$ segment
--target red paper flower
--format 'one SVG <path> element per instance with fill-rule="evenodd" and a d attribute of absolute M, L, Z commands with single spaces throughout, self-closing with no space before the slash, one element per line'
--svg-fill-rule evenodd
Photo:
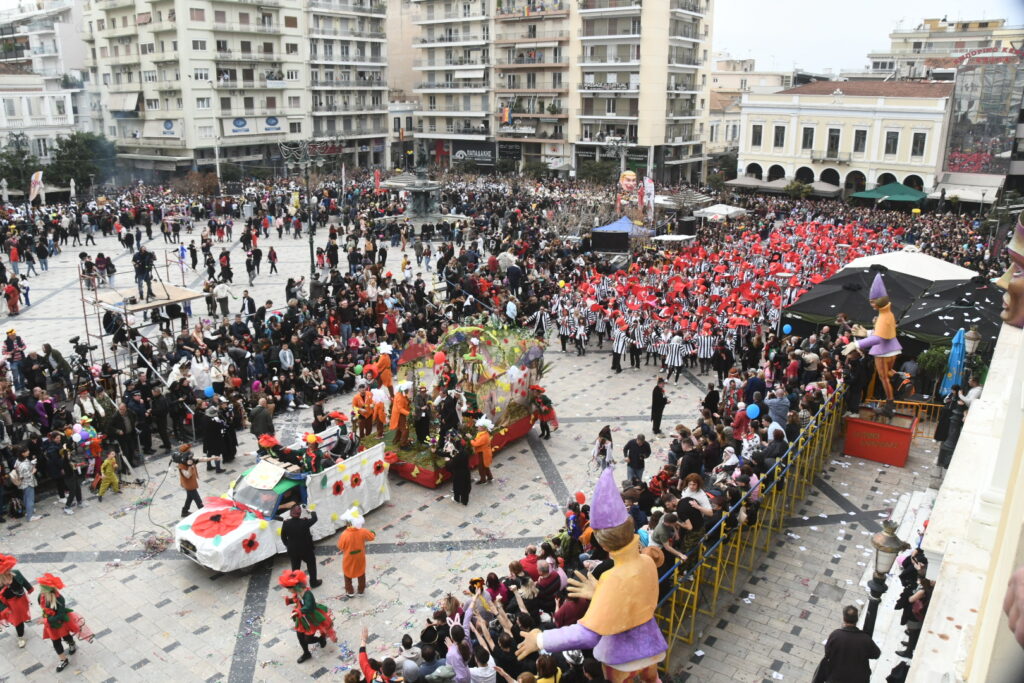
<path fill-rule="evenodd" d="M 239 527 L 245 517 L 246 512 L 240 509 L 230 508 L 232 509 L 223 509 L 211 510 L 198 516 L 192 525 L 192 531 L 199 536 L 205 538 L 212 538 L 219 535 L 223 536 Z"/>
<path fill-rule="evenodd" d="M 254 533 L 242 541 L 242 546 L 244 551 L 248 554 L 255 550 L 259 547 L 259 543 L 256 539 L 256 534 Z"/>
<path fill-rule="evenodd" d="M 351 475 L 350 484 L 353 488 L 358 487 L 362 482 L 361 474 L 355 473 Z"/>
<path fill-rule="evenodd" d="M 280 445 L 280 443 L 273 434 L 264 434 L 259 437 L 258 441 L 258 445 L 263 448 L 272 448 Z"/>
<path fill-rule="evenodd" d="M 341 495 L 344 490 L 344 486 L 343 481 L 339 480 L 335 481 L 332 487 L 332 491 L 333 495 Z"/>
<path fill-rule="evenodd" d="M 385 470 L 385 463 L 381 460 L 376 460 L 373 465 L 373 471 L 375 475 L 381 475 Z"/>

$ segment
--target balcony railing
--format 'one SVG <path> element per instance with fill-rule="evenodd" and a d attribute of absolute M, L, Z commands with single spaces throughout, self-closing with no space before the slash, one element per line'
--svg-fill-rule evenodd
<path fill-rule="evenodd" d="M 349 104 L 336 104 L 332 105 L 326 104 L 315 104 L 313 107 L 313 113 L 354 113 L 387 110 L 387 106 L 382 103 L 377 104 L 369 103 L 351 103 Z"/>
<path fill-rule="evenodd" d="M 441 127 L 435 126 L 424 126 L 421 124 L 415 128 L 415 133 L 443 133 L 465 135 L 490 135 L 491 131 L 488 127 L 478 126 L 479 127 L 449 125 Z"/>
<path fill-rule="evenodd" d="M 233 61 L 238 62 L 261 61 L 274 62 L 281 61 L 283 57 L 280 53 L 258 52 L 246 52 L 218 51 L 216 54 L 216 61 Z"/>
<path fill-rule="evenodd" d="M 422 82 L 415 87 L 418 89 L 478 89 L 491 87 L 487 81 L 461 81 L 439 82 L 428 81 Z"/>
<path fill-rule="evenodd" d="M 670 7 L 671 10 L 678 10 L 691 12 L 699 14 L 704 14 L 706 11 L 706 7 L 704 4 L 690 0 L 672 0 Z"/>
<path fill-rule="evenodd" d="M 387 86 L 385 81 L 378 79 L 359 79 L 357 80 L 334 80 L 314 81 L 310 84 L 312 88 L 386 88 Z"/>
<path fill-rule="evenodd" d="M 703 64 L 703 61 L 698 57 L 694 55 L 681 55 L 674 57 L 670 57 L 668 64 L 671 66 L 699 66 Z"/>
<path fill-rule="evenodd" d="M 477 14 L 464 15 L 463 13 L 455 11 L 440 13 L 423 13 L 414 15 L 412 19 L 413 23 L 419 23 L 439 21 L 456 21 L 460 20 L 471 21 L 485 21 L 489 18 L 487 15 Z"/>
<path fill-rule="evenodd" d="M 618 133 L 613 131 L 608 133 L 600 133 L 590 137 L 581 135 L 577 140 L 577 142 L 589 144 L 608 144 L 608 138 L 615 138 L 617 142 L 622 141 L 630 145 L 634 145 L 638 144 L 637 138 L 623 136 Z"/>
<path fill-rule="evenodd" d="M 642 8 L 640 0 L 582 0 L 580 3 L 580 9 L 585 11 L 590 10 L 619 9 L 633 8 L 638 11 Z"/>
<path fill-rule="evenodd" d="M 450 105 L 438 104 L 426 106 L 416 110 L 418 115 L 429 115 L 441 113 L 457 115 L 463 113 L 487 113 L 491 108 L 478 106 L 464 107 L 459 104 L 453 103 Z"/>
<path fill-rule="evenodd" d="M 568 62 L 564 57 L 556 58 L 552 57 L 550 60 L 543 56 L 530 58 L 530 57 L 521 56 L 510 59 L 500 59 L 496 60 L 496 65 L 509 66 L 521 66 L 538 65 L 561 66 L 567 66 Z"/>
<path fill-rule="evenodd" d="M 810 155 L 812 162 L 827 162 L 832 161 L 840 163 L 848 163 L 851 159 L 851 153 L 842 153 L 835 150 L 815 150 L 810 153 Z"/>
<path fill-rule="evenodd" d="M 525 2 L 510 2 L 508 6 L 503 6 L 495 11 L 495 17 L 499 19 L 532 18 L 542 18 L 546 16 L 565 13 L 569 11 L 569 2 L 552 2 L 548 1 L 543 3 Z"/>
<path fill-rule="evenodd" d="M 635 30 L 631 27 L 627 27 L 620 30 L 604 29 L 600 29 L 593 27 L 589 27 L 578 30 L 578 36 L 585 38 L 619 38 L 640 39 L 639 27 Z"/>
<path fill-rule="evenodd" d="M 356 63 L 361 63 L 382 64 L 386 62 L 386 58 L 382 56 L 364 55 L 322 55 L 314 53 L 310 55 L 310 61 L 322 63 L 335 63 L 339 64 Z"/>
<path fill-rule="evenodd" d="M 260 80 L 224 80 L 216 82 L 213 84 L 216 89 L 222 89 L 231 90 L 255 88 L 282 89 L 287 87 L 287 82 L 282 79 L 278 80 L 274 79 L 264 79 Z"/>
<path fill-rule="evenodd" d="M 310 34 L 333 36 L 344 38 L 363 39 L 382 39 L 386 38 L 386 33 L 379 31 L 363 31 L 349 28 L 341 29 L 322 27 L 313 27 L 309 29 Z"/>
<path fill-rule="evenodd" d="M 601 64 L 639 64 L 639 57 L 635 57 L 631 55 L 622 56 L 616 55 L 589 55 L 585 54 L 580 57 L 580 63 Z"/>
<path fill-rule="evenodd" d="M 668 111 L 667 116 L 668 118 L 691 117 L 698 115 L 698 111 L 692 107 L 688 109 L 681 109 L 673 111 Z"/>
<path fill-rule="evenodd" d="M 478 34 L 454 34 L 448 35 L 444 35 L 429 37 L 420 37 L 417 42 L 421 44 L 444 43 L 475 42 L 487 41 L 488 37 Z"/>
<path fill-rule="evenodd" d="M 485 67 L 490 65 L 486 60 L 475 58 L 453 58 L 441 61 L 429 60 L 417 60 L 413 63 L 415 67 L 435 67 L 439 68 L 450 67 L 457 67 L 476 66 Z"/>
<path fill-rule="evenodd" d="M 271 23 L 241 23 L 215 22 L 212 27 L 216 31 L 221 31 L 244 32 L 273 34 L 281 31 L 281 24 Z"/>
<path fill-rule="evenodd" d="M 567 39 L 569 36 L 569 30 L 545 30 L 543 31 L 535 31 L 529 32 L 525 35 L 519 35 L 515 36 L 504 34 L 494 40 L 497 43 L 527 43 L 533 41 L 557 39 Z"/>
<path fill-rule="evenodd" d="M 590 83 L 578 83 L 578 89 L 585 91 L 619 91 L 638 90 L 640 84 L 620 83 L 607 83 L 592 82 Z"/>
<path fill-rule="evenodd" d="M 386 14 L 386 5 L 382 3 L 347 2 L 342 0 L 309 0 L 309 6 L 314 9 L 332 10 L 342 12 L 377 14 L 382 15 Z"/>

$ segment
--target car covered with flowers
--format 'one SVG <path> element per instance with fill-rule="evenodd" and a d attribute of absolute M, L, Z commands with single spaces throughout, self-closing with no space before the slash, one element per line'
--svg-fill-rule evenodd
<path fill-rule="evenodd" d="M 350 437 L 339 435 L 337 426 L 315 435 L 307 434 L 301 441 L 287 449 L 263 439 L 254 465 L 232 481 L 228 491 L 221 496 L 205 498 L 203 508 L 182 519 L 175 528 L 175 545 L 182 554 L 199 564 L 214 571 L 227 572 L 253 565 L 286 550 L 280 537 L 283 520 L 293 505 L 304 505 L 319 518 L 311 530 L 315 541 L 330 536 L 345 525 L 346 516 L 355 508 L 362 516 L 390 501 L 388 470 L 383 443 L 340 459 L 332 457 L 331 452 L 350 452 Z M 284 454 L 298 454 L 302 456 L 285 459 Z"/>

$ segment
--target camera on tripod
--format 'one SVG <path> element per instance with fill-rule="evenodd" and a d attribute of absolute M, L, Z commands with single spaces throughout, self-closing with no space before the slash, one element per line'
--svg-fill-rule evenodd
<path fill-rule="evenodd" d="M 85 357 L 88 352 L 97 349 L 98 345 L 90 345 L 80 341 L 80 335 L 70 339 L 69 343 L 73 345 L 74 351 L 79 356 Z"/>

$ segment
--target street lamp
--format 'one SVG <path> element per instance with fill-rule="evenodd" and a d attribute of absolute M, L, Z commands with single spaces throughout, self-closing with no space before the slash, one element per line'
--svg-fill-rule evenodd
<path fill-rule="evenodd" d="M 307 204 L 311 207 L 315 202 L 310 185 L 310 168 L 315 167 L 322 170 L 327 161 L 326 157 L 332 150 L 330 142 L 316 142 L 307 140 L 293 143 L 280 142 L 279 147 L 286 167 L 289 171 L 302 172 L 304 175 Z M 311 278 L 316 272 L 314 237 L 314 224 L 311 215 L 308 227 L 310 265 L 310 272 Z"/>
<path fill-rule="evenodd" d="M 864 623 L 863 630 L 869 636 L 873 634 L 878 609 L 882 596 L 887 590 L 887 575 L 894 563 L 898 554 L 911 547 L 895 535 L 897 525 L 895 521 L 888 519 L 883 522 L 883 530 L 872 535 L 871 542 L 875 550 L 873 577 L 868 583 L 869 594 L 869 603 Z"/>
<path fill-rule="evenodd" d="M 626 171 L 626 156 L 629 145 L 626 139 L 619 137 L 608 137 L 606 140 L 608 151 L 619 158 L 620 162 L 620 174 Z"/>
<path fill-rule="evenodd" d="M 982 335 L 978 331 L 977 326 L 971 326 L 970 330 L 964 336 L 965 346 L 965 350 L 968 356 L 976 353 L 982 339 Z"/>

